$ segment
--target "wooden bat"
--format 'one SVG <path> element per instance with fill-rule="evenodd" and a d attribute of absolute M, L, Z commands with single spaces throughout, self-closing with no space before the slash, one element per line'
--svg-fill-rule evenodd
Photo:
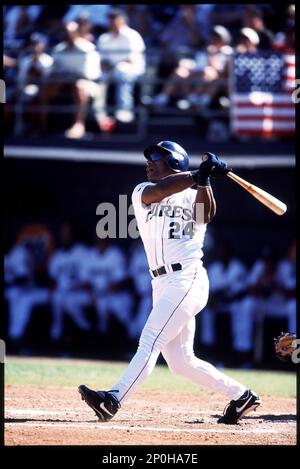
<path fill-rule="evenodd" d="M 229 177 L 241 186 L 254 197 L 267 207 L 278 215 L 283 215 L 287 209 L 287 205 L 267 192 L 256 186 L 243 179 L 231 171 L 230 170 L 227 174 L 228 178 Z"/>

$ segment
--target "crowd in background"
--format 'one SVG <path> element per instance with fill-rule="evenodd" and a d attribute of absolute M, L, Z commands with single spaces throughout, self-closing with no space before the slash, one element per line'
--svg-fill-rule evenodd
<path fill-rule="evenodd" d="M 67 316 L 80 333 L 92 333 L 102 337 L 114 337 L 116 324 L 122 329 L 122 341 L 136 342 L 151 310 L 152 303 L 151 276 L 141 240 L 135 241 L 126 252 L 113 240 L 96 238 L 91 246 L 78 239 L 71 223 L 64 222 L 60 227 L 57 243 L 49 230 L 41 225 L 29 225 L 19 232 L 16 242 L 6 254 L 4 260 L 5 282 L 5 297 L 7 309 L 7 340 L 9 345 L 18 346 L 22 343 L 28 331 L 33 313 L 42 316 L 49 312 L 52 318 L 44 340 L 58 345 L 64 342 Z M 201 346 L 216 347 L 216 320 L 219 314 L 228 314 L 230 331 L 225 332 L 232 336 L 233 351 L 251 363 L 255 349 L 259 345 L 257 332 L 262 329 L 266 318 L 279 318 L 283 320 L 288 331 L 296 332 L 296 240 L 292 241 L 287 251 L 280 256 L 269 246 L 263 247 L 260 256 L 247 263 L 236 256 L 229 240 L 213 240 L 208 237 L 209 243 L 204 248 L 204 264 L 207 268 L 210 284 L 210 298 L 207 306 L 199 315 L 197 340 Z M 45 330 L 34 333 L 46 334 Z M 89 314 L 93 311 L 93 321 Z M 209 260 L 207 264 L 207 250 Z"/>
<path fill-rule="evenodd" d="M 159 110 L 169 105 L 184 110 L 191 108 L 200 113 L 205 109 L 229 111 L 229 63 L 233 53 L 254 53 L 258 51 L 295 51 L 294 27 L 295 5 L 251 4 L 185 4 L 179 5 L 116 5 L 82 5 L 27 5 L 4 6 L 4 78 L 7 84 L 6 97 L 7 102 L 43 106 L 29 110 L 25 123 L 21 118 L 15 125 L 16 134 L 43 135 L 49 131 L 49 104 L 62 105 L 68 103 L 74 106 L 69 125 L 65 130 L 65 138 L 81 139 L 85 134 L 88 115 L 92 115 L 97 131 L 102 133 L 113 132 L 118 122 L 128 124 L 136 119 L 135 109 L 137 104 Z M 5 117 L 8 124 L 12 116 L 7 111 Z"/>

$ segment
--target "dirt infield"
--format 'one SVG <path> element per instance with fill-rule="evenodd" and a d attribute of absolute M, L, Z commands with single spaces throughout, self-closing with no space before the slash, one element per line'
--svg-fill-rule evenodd
<path fill-rule="evenodd" d="M 254 412 L 245 417 L 238 425 L 230 426 L 216 423 L 218 417 L 222 414 L 225 400 L 217 395 L 201 397 L 197 400 L 194 395 L 185 394 L 183 397 L 178 394 L 172 399 L 165 393 L 152 392 L 150 396 L 146 391 L 137 392 L 134 399 L 127 402 L 114 419 L 106 423 L 100 423 L 90 408 L 82 401 L 76 389 L 72 388 L 19 388 L 15 386 L 5 386 L 5 445 L 58 445 L 204 445 L 296 445 L 296 399 L 288 398 L 274 398 L 262 396 L 263 404 Z"/>

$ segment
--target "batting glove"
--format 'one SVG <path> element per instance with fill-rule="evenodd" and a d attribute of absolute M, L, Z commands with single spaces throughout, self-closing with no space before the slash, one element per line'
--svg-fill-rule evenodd
<path fill-rule="evenodd" d="M 204 152 L 204 161 L 200 165 L 198 170 L 192 172 L 193 179 L 198 186 L 210 186 L 210 176 L 214 177 L 220 175 L 226 175 L 230 170 L 224 162 L 218 159 L 218 157 L 212 153 L 208 152 Z"/>

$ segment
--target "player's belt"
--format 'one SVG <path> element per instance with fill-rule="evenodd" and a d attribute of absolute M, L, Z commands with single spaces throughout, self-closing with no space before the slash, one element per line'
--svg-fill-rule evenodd
<path fill-rule="evenodd" d="M 182 265 L 179 263 L 174 263 L 176 264 L 171 264 L 167 266 L 162 266 L 157 269 L 153 270 L 151 270 L 153 277 L 155 277 L 166 274 L 167 273 L 173 271 L 178 271 L 182 270 Z"/>

